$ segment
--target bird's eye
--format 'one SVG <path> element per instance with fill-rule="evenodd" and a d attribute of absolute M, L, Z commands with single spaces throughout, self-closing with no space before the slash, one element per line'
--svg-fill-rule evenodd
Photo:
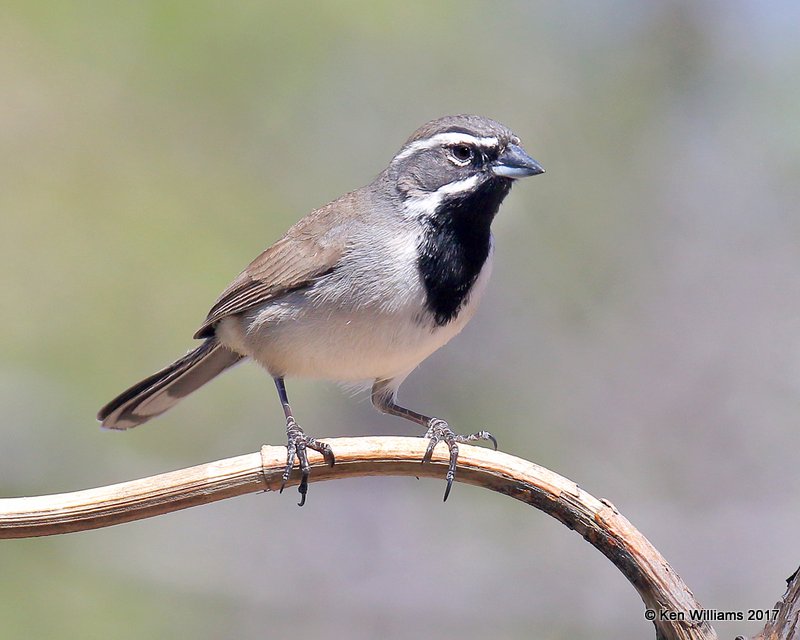
<path fill-rule="evenodd" d="M 473 151 L 471 147 L 460 143 L 459 145 L 455 145 L 449 148 L 449 154 L 456 163 L 462 166 L 470 162 L 473 158 Z"/>

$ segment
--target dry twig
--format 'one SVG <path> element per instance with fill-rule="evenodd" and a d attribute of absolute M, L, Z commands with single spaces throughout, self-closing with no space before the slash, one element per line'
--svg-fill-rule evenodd
<path fill-rule="evenodd" d="M 718 637 L 708 622 L 691 622 L 688 611 L 702 609 L 691 592 L 658 551 L 608 501 L 595 498 L 570 481 L 538 465 L 506 454 L 472 446 L 462 446 L 458 466 L 457 480 L 490 489 L 527 503 L 549 514 L 580 534 L 614 563 L 638 591 L 648 609 L 656 612 L 655 626 L 657 638 L 689 640 L 710 640 Z M 42 536 L 92 529 L 136 520 L 252 492 L 278 490 L 286 456 L 286 447 L 264 446 L 261 452 L 222 460 L 146 478 L 93 489 L 45 496 L 0 499 L 0 538 Z M 443 476 L 447 461 L 443 448 L 435 453 L 432 464 L 420 465 L 426 443 L 424 439 L 403 437 L 326 438 L 336 453 L 336 466 L 328 467 L 317 452 L 308 451 L 313 468 L 311 482 L 351 477 L 380 475 Z M 763 638 L 788 638 L 795 625 L 780 627 L 776 621 Z M 661 619 L 660 611 L 685 613 L 683 620 Z M 298 484 L 296 473 L 289 484 Z"/>

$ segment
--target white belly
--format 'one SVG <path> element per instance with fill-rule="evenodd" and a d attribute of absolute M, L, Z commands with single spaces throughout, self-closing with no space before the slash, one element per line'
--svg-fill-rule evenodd
<path fill-rule="evenodd" d="M 275 376 L 319 378 L 345 382 L 380 379 L 403 378 L 421 362 L 459 333 L 474 314 L 491 272 L 491 253 L 460 313 L 445 326 L 436 326 L 430 313 L 426 310 L 424 289 L 418 278 L 409 280 L 410 273 L 403 274 L 402 293 L 385 281 L 375 283 L 375 289 L 388 293 L 364 297 L 368 303 L 357 306 L 352 304 L 352 295 L 345 300 L 333 293 L 345 290 L 341 281 L 321 283 L 304 292 L 293 292 L 242 315 L 223 319 L 217 327 L 217 335 L 223 344 L 236 351 L 253 358 Z"/>

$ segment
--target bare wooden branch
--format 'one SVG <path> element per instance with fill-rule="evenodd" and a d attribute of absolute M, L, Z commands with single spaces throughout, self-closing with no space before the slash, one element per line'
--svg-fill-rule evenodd
<path fill-rule="evenodd" d="M 567 479 L 533 463 L 489 449 L 463 445 L 459 459 L 457 480 L 496 491 L 536 507 L 579 533 L 612 561 L 635 587 L 648 609 L 655 613 L 656 638 L 688 640 L 708 640 L 718 637 L 708 622 L 691 622 L 689 612 L 701 608 L 688 588 L 649 541 L 625 519 L 609 501 L 595 498 Z M 0 499 L 0 538 L 40 536 L 79 531 L 118 524 L 257 491 L 274 491 L 279 488 L 286 457 L 286 447 L 264 446 L 261 452 L 227 459 L 129 482 L 75 492 L 35 497 Z M 313 468 L 311 482 L 371 475 L 444 476 L 447 459 L 443 447 L 438 448 L 431 464 L 420 465 L 427 441 L 419 438 L 365 437 L 326 439 L 335 451 L 337 462 L 334 467 L 327 467 L 319 454 L 308 451 Z M 298 477 L 294 474 L 290 484 L 297 485 Z"/>
<path fill-rule="evenodd" d="M 778 613 L 775 619 L 767 623 L 761 633 L 754 637 L 754 640 L 792 640 L 798 638 L 797 633 L 800 626 L 800 568 L 787 579 L 787 590 L 783 597 L 775 606 Z"/>

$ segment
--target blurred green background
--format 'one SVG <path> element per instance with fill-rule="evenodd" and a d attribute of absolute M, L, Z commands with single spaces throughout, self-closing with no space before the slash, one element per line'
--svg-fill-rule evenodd
<path fill-rule="evenodd" d="M 515 187 L 495 225 L 497 261 L 489 292 L 471 325 L 409 378 L 399 396 L 410 406 L 448 418 L 461 432 L 490 426 L 505 451 L 537 461 L 613 502 L 665 555 L 708 609 L 771 608 L 798 562 L 800 406 L 800 38 L 800 8 L 793 2 L 415 2 L 10 2 L 0 7 L 0 284 L 4 330 L 0 331 L 0 491 L 6 496 L 52 493 L 111 483 L 256 450 L 262 442 L 283 443 L 281 412 L 269 378 L 253 364 L 239 366 L 155 422 L 127 433 L 102 432 L 93 419 L 97 408 L 120 390 L 183 353 L 216 295 L 254 256 L 309 210 L 373 179 L 417 125 L 444 114 L 475 111 L 512 127 L 548 174 Z M 653 637 L 638 597 L 614 567 L 576 534 L 525 506 L 462 484 L 443 506 L 441 481 L 375 478 L 313 485 L 306 508 L 296 508 L 296 495 L 253 495 L 107 530 L 0 543 L 0 638 L 132 638 L 381 637 L 542 638 Z M 363 396 L 353 399 L 329 383 L 295 381 L 288 387 L 300 421 L 314 435 L 415 433 L 405 422 L 377 415 Z M 753 634 L 760 623 L 717 624 L 722 635 Z"/>

